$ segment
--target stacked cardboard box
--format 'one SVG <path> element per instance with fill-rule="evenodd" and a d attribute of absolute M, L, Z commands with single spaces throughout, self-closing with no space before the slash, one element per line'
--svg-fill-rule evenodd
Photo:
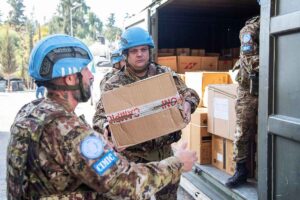
<path fill-rule="evenodd" d="M 231 175 L 235 174 L 234 173 L 236 164 L 233 160 L 233 141 L 214 135 L 212 137 L 212 165 L 221 170 L 226 172 Z"/>
<path fill-rule="evenodd" d="M 173 71 L 177 72 L 177 57 L 175 56 L 169 56 L 165 57 L 158 57 L 158 61 L 157 61 L 159 65 L 170 67 Z"/>
<path fill-rule="evenodd" d="M 207 132 L 207 109 L 205 108 L 198 108 L 192 115 L 190 124 L 183 130 L 182 137 L 180 142 L 186 141 L 188 144 L 188 148 L 192 150 L 196 151 L 198 159 L 199 164 L 210 164 L 211 162 L 211 136 L 212 135 Z"/>
<path fill-rule="evenodd" d="M 228 73 L 226 72 L 187 72 L 185 73 L 185 77 L 186 85 L 190 88 L 191 88 L 195 90 L 199 96 L 201 100 L 200 104 L 197 106 L 202 107 L 207 107 L 207 94 L 206 96 L 207 91 L 206 87 L 211 84 L 227 84 L 230 82 L 230 78 Z"/>
<path fill-rule="evenodd" d="M 221 84 L 216 85 L 209 85 L 208 88 L 208 132 L 213 133 L 211 134 L 217 135 L 230 140 L 233 140 L 235 129 L 236 119 L 235 108 L 235 104 L 237 88 L 238 84 L 226 84 L 228 85 Z"/>

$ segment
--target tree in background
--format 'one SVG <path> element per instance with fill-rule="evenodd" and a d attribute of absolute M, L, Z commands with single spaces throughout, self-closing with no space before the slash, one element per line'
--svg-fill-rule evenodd
<path fill-rule="evenodd" d="M 56 11 L 56 15 L 52 18 L 48 24 L 50 34 L 55 33 L 60 33 L 71 34 L 71 30 L 70 24 L 71 26 L 70 17 L 72 12 L 73 35 L 83 39 L 89 37 L 95 40 L 97 34 L 102 32 L 103 25 L 100 19 L 96 15 L 96 14 L 90 11 L 90 7 L 87 6 L 84 0 L 60 0 Z M 76 5 L 80 5 L 76 9 Z"/>
<path fill-rule="evenodd" d="M 24 9 L 25 7 L 23 3 L 23 0 L 7 0 L 7 3 L 11 5 L 12 9 L 9 13 L 8 19 L 8 23 L 11 27 L 12 25 L 18 32 L 22 27 L 26 26 L 25 25 L 26 18 L 24 14 Z"/>
<path fill-rule="evenodd" d="M 113 13 L 111 13 L 107 21 L 109 22 L 106 25 L 106 30 L 105 28 L 104 34 L 105 38 L 109 40 L 111 42 L 115 41 L 118 36 L 120 36 L 122 32 L 123 31 L 119 28 L 113 25 L 115 25 L 115 14 Z"/>
<path fill-rule="evenodd" d="M 18 67 L 17 68 L 16 55 L 15 56 L 16 52 L 17 41 L 15 36 L 11 34 L 8 27 L 6 28 L 6 32 L 0 41 L 0 48 L 1 46 L 0 53 L 0 57 L 1 71 L 2 73 L 8 81 L 8 88 L 10 88 L 10 78 L 13 73 L 15 73 Z M 0 36 L 1 38 L 1 34 Z"/>

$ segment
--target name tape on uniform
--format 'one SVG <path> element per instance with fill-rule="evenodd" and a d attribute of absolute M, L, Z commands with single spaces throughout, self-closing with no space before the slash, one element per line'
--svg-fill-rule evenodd
<path fill-rule="evenodd" d="M 119 159 L 112 150 L 106 153 L 106 154 L 93 164 L 93 168 L 99 175 L 103 175 L 105 172 L 106 171 L 114 165 L 116 164 L 116 163 Z"/>

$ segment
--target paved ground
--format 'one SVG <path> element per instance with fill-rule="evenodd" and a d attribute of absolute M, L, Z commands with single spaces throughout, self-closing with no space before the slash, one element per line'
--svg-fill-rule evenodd
<path fill-rule="evenodd" d="M 25 103 L 29 102 L 35 98 L 35 92 L 26 92 L 4 93 L 0 93 L 0 151 L 0 200 L 6 200 L 6 185 L 5 181 L 6 171 L 6 150 L 9 138 L 9 128 L 13 121 L 15 116 L 18 111 Z M 84 114 L 87 120 L 90 124 L 92 121 L 92 117 L 94 113 L 94 109 L 95 103 L 92 107 L 91 102 L 86 102 L 88 103 L 80 104 L 76 110 L 76 114 Z M 183 200 L 189 200 L 194 199 L 188 195 L 184 190 L 180 188 L 178 194 L 178 199 Z M 96 79 L 97 83 L 95 84 L 98 88 L 99 75 Z M 99 94 L 97 94 L 97 90 L 94 90 L 95 96 L 99 97 Z"/>

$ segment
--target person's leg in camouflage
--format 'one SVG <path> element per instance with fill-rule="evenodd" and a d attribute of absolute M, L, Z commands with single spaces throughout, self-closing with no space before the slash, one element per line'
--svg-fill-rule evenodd
<path fill-rule="evenodd" d="M 248 153 L 249 145 L 249 140 L 251 135 L 257 131 L 256 118 L 257 114 L 258 100 L 257 96 L 250 95 L 249 89 L 244 89 L 239 87 L 238 91 L 238 95 L 236 105 L 236 116 L 237 120 L 236 125 L 236 131 L 234 137 L 234 149 L 233 156 L 236 163 L 236 167 L 235 174 L 231 177 L 230 177 L 226 183 L 227 187 L 236 187 L 246 182 L 248 174 L 248 171 L 246 167 L 246 162 L 249 152 Z"/>

